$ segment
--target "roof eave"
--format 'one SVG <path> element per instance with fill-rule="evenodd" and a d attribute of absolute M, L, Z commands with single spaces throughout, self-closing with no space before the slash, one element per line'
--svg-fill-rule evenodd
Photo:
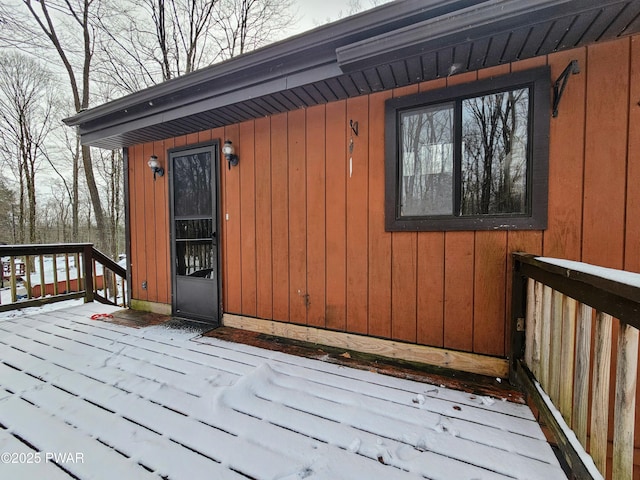
<path fill-rule="evenodd" d="M 62 120 L 67 126 L 75 126 L 100 120 L 113 114 L 126 115 L 127 111 L 133 107 L 147 104 L 150 108 L 156 99 L 181 92 L 192 91 L 202 85 L 216 83 L 220 85 L 232 84 L 233 76 L 257 70 L 269 71 L 287 64 L 287 72 L 282 77 L 303 70 L 309 70 L 336 60 L 336 48 L 354 38 L 373 31 L 406 21 L 410 17 L 431 12 L 435 15 L 443 9 L 454 9 L 481 2 L 486 0 L 440 0 L 427 3 L 422 0 L 409 0 L 405 2 L 392 2 L 373 9 L 312 30 L 196 71 L 164 82 L 93 108 L 78 113 Z M 227 89 L 219 88 L 216 95 L 224 95 Z M 251 75 L 254 79 L 259 80 L 259 76 Z"/>

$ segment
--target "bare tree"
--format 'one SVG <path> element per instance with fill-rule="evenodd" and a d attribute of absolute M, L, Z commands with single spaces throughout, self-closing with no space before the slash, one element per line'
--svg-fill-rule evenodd
<path fill-rule="evenodd" d="M 451 214 L 453 206 L 452 195 L 453 155 L 453 110 L 447 105 L 443 107 L 427 107 L 423 109 L 404 113 L 402 117 L 402 215 L 428 215 Z"/>
<path fill-rule="evenodd" d="M 216 5 L 216 41 L 222 57 L 226 59 L 242 54 L 260 47 L 280 37 L 286 31 L 293 21 L 292 0 L 219 0 Z"/>
<path fill-rule="evenodd" d="M 106 199 L 107 209 L 109 221 L 109 230 L 110 242 L 113 247 L 113 257 L 122 252 L 123 241 L 122 236 L 122 225 L 123 217 L 122 213 L 123 195 L 122 189 L 123 181 L 123 168 L 124 164 L 121 151 L 111 150 L 101 150 L 95 159 L 97 166 L 97 172 L 101 180 Z"/>
<path fill-rule="evenodd" d="M 482 214 L 522 212 L 525 208 L 525 182 L 527 163 L 526 145 L 528 141 L 527 120 L 529 101 L 527 88 L 467 99 L 463 103 L 463 141 L 464 147 L 462 168 L 464 177 L 462 182 L 463 210 L 466 214 Z"/>
<path fill-rule="evenodd" d="M 25 10 L 19 11 L 15 8 L 9 12 L 6 7 L 0 10 L 0 16 L 8 25 L 8 29 L 13 32 L 13 45 L 24 49 L 45 44 L 56 52 L 60 65 L 68 78 L 74 111 L 78 112 L 88 108 L 90 103 L 90 95 L 92 64 L 97 36 L 101 33 L 97 26 L 97 19 L 109 6 L 108 0 L 21 0 L 20 3 Z M 82 146 L 80 152 L 85 174 L 85 178 L 95 217 L 99 240 L 103 247 L 108 249 L 107 225 L 105 219 L 100 195 L 94 176 L 90 147 Z M 74 170 L 73 174 L 78 175 L 79 168 Z"/>
<path fill-rule="evenodd" d="M 0 54 L 0 123 L 3 134 L 2 150 L 19 183 L 19 241 L 36 242 L 36 174 L 40 164 L 46 154 L 45 142 L 54 125 L 51 120 L 55 103 L 54 94 L 54 87 L 50 79 L 50 72 L 45 69 L 34 59 L 18 53 Z"/>
<path fill-rule="evenodd" d="M 8 186 L 6 180 L 0 175 L 0 242 L 7 243 L 16 243 L 13 225 L 14 218 L 13 217 L 14 193 Z"/>
<path fill-rule="evenodd" d="M 99 67 L 103 81 L 115 84 L 120 92 L 130 93 L 151 85 L 174 78 L 269 43 L 281 37 L 293 20 L 291 10 L 292 0 L 124 0 L 117 14 L 106 13 L 101 17 L 100 26 L 105 36 L 100 46 L 101 59 Z"/>
<path fill-rule="evenodd" d="M 50 195 L 51 195 L 45 206 L 45 215 L 40 215 L 40 231 L 44 234 L 43 242 L 48 243 L 64 243 L 72 241 L 73 237 L 71 219 L 73 205 L 67 191 L 60 179 L 52 184 Z"/>

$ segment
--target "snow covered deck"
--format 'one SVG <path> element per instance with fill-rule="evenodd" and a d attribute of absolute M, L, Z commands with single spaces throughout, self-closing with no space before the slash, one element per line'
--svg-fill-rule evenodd
<path fill-rule="evenodd" d="M 359 370 L 155 326 L 137 329 L 89 319 L 92 314 L 110 310 L 96 303 L 0 320 L 0 478 L 95 479 L 141 479 L 148 478 L 297 480 L 302 479 L 408 480 L 413 479 L 566 479 L 532 414 L 526 406 Z"/>

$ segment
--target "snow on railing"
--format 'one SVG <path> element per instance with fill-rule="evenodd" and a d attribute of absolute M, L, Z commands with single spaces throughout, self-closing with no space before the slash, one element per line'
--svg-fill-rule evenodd
<path fill-rule="evenodd" d="M 96 249 L 89 243 L 82 244 L 0 245 L 0 256 L 3 266 L 0 294 L 0 312 L 15 309 L 83 297 L 86 301 L 96 301 L 127 307 L 126 269 L 119 265 Z"/>
<path fill-rule="evenodd" d="M 552 404 L 546 413 L 559 412 L 572 432 L 562 432 L 561 422 L 553 423 L 562 438 L 559 442 L 571 467 L 579 471 L 578 478 L 598 478 L 589 467 L 590 461 L 570 439 L 577 438 L 584 451 L 589 453 L 602 477 L 607 475 L 607 448 L 612 444 L 610 478 L 620 480 L 633 479 L 636 389 L 638 360 L 638 329 L 640 325 L 640 274 L 599 267 L 578 262 L 514 253 L 512 318 L 512 376 L 525 384 L 529 382 L 542 389 Z M 610 402 L 611 368 L 613 355 L 615 355 L 614 402 Z M 613 435 L 609 436 L 611 422 Z M 526 385 L 534 398 L 535 393 Z"/>

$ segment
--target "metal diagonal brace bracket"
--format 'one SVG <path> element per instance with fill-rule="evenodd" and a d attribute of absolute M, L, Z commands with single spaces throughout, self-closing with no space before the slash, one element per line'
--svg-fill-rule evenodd
<path fill-rule="evenodd" d="M 563 71 L 555 82 L 553 88 L 553 111 L 552 115 L 554 118 L 558 116 L 558 110 L 559 104 L 570 75 L 580 73 L 580 69 L 577 60 L 572 60 Z"/>

